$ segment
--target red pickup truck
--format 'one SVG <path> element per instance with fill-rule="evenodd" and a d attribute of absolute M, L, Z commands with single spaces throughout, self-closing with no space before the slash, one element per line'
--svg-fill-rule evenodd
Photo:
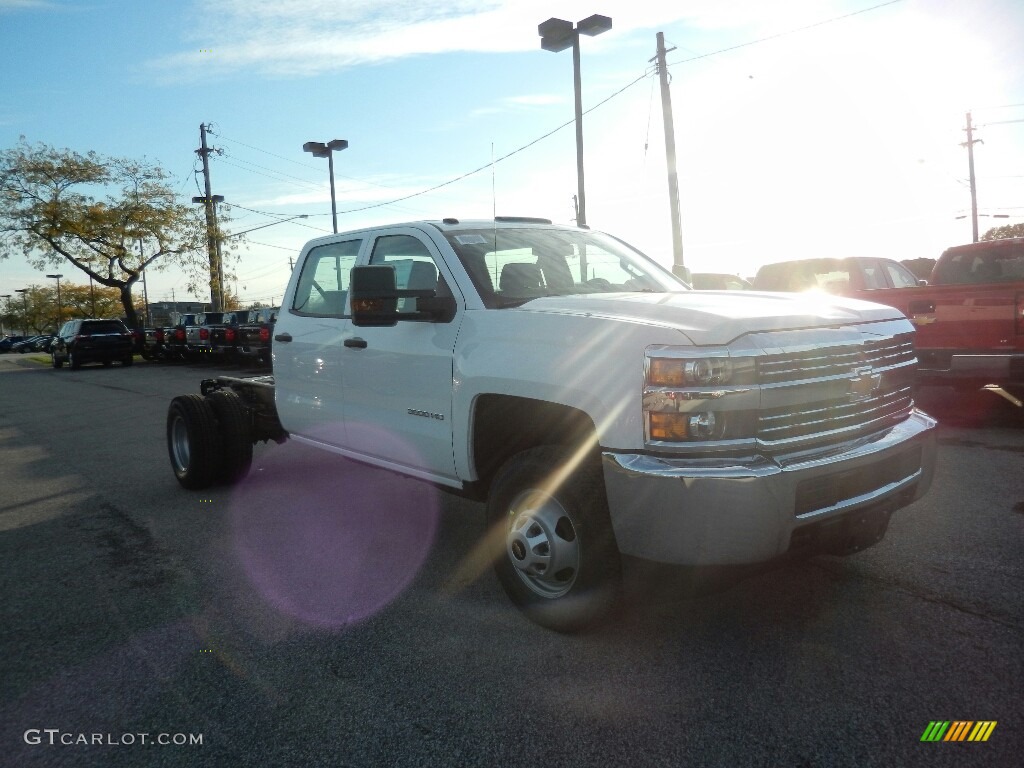
<path fill-rule="evenodd" d="M 903 266 L 891 260 L 875 258 L 815 259 L 767 265 L 760 270 L 754 282 L 755 290 L 820 290 L 889 305 L 901 310 L 914 324 L 917 330 L 915 345 L 919 361 L 918 380 L 923 383 L 951 385 L 966 389 L 991 384 L 1014 388 L 1024 386 L 1024 237 L 968 244 L 947 249 L 936 263 L 930 281 L 923 285 Z"/>
<path fill-rule="evenodd" d="M 917 328 L 916 343 L 922 379 L 971 387 L 987 384 L 1024 387 L 1024 239 L 1016 238 L 963 245 L 947 249 L 935 265 L 928 285 L 902 299 L 906 306 L 883 301 L 902 310 Z"/>

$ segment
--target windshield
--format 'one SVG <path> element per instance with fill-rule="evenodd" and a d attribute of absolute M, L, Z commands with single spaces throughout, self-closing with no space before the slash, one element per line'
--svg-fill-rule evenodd
<path fill-rule="evenodd" d="M 525 227 L 521 228 L 484 228 L 444 233 L 446 237 L 465 267 L 486 305 L 491 308 L 517 306 L 535 298 L 557 295 L 631 292 L 672 292 L 689 290 L 670 273 L 642 254 L 619 241 L 604 234 L 585 231 Z"/>

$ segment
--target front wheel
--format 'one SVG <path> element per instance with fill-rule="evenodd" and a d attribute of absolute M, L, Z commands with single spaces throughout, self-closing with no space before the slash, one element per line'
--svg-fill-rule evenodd
<path fill-rule="evenodd" d="M 610 613 L 618 601 L 621 576 L 619 556 L 610 521 L 599 460 L 589 456 L 574 466 L 572 452 L 554 447 L 540 447 L 514 455 L 499 471 L 488 499 L 489 519 L 501 529 L 503 550 L 496 556 L 495 571 L 508 596 L 536 623 L 561 632 L 574 632 L 598 623 Z"/>
<path fill-rule="evenodd" d="M 194 490 L 208 487 L 217 481 L 221 471 L 221 439 L 214 411 L 208 400 L 201 395 L 189 394 L 174 398 L 169 407 L 166 426 L 168 450 L 173 471 L 179 483 L 185 488 Z"/>
<path fill-rule="evenodd" d="M 51 356 L 52 366 L 55 369 L 60 369 L 64 362 L 60 360 L 55 352 L 51 352 Z"/>

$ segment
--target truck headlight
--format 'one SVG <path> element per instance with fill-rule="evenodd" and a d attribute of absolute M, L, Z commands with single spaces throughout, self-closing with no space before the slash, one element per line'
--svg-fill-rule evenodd
<path fill-rule="evenodd" d="M 728 442 L 738 446 L 738 441 L 751 441 L 755 437 L 760 393 L 756 383 L 756 356 L 746 349 L 735 355 L 729 348 L 653 346 L 646 350 L 645 384 L 642 403 L 645 419 L 645 440 L 659 448 L 669 444 L 715 444 L 716 449 L 725 449 Z"/>
<path fill-rule="evenodd" d="M 710 357 L 691 359 L 669 358 L 655 358 L 651 360 L 648 379 L 651 385 L 674 388 L 692 386 L 704 386 L 729 383 L 732 377 L 732 365 L 729 359 L 724 357 Z"/>
<path fill-rule="evenodd" d="M 659 441 L 676 442 L 696 440 L 711 440 L 721 437 L 722 428 L 724 424 L 723 419 L 716 415 L 714 410 L 694 413 L 672 412 L 659 412 L 651 413 L 649 422 L 650 438 Z"/>

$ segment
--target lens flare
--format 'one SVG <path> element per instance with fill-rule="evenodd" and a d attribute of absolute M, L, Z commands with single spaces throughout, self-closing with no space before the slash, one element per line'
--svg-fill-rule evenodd
<path fill-rule="evenodd" d="M 285 613 L 313 625 L 339 629 L 368 618 L 383 609 L 410 585 L 429 553 L 436 532 L 440 507 L 438 490 L 428 485 L 294 444 L 288 456 L 280 461 L 283 451 L 265 466 L 255 467 L 249 478 L 236 489 L 230 505 L 234 549 L 251 582 L 273 606 Z"/>

